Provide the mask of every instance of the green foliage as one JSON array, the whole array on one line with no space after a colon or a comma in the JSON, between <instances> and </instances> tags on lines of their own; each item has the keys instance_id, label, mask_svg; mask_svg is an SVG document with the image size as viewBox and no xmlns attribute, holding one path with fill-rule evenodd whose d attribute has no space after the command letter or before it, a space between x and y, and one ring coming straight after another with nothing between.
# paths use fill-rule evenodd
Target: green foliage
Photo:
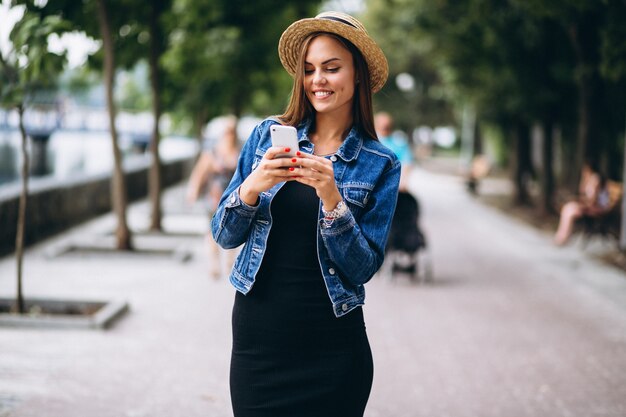
<instances>
[{"instance_id":1,"label":"green foliage","mask_svg":"<svg viewBox=\"0 0 626 417\"><path fill-rule=\"evenodd\" d=\"M145 61L141 61L130 71L124 71L118 75L118 81L116 84L116 92L117 102L122 109L133 111L149 111L151 103L150 87L148 81L148 69Z\"/></svg>"},{"instance_id":2,"label":"green foliage","mask_svg":"<svg viewBox=\"0 0 626 417\"><path fill-rule=\"evenodd\" d=\"M390 81L376 101L400 113L417 108L421 110L414 117L420 120L427 119L417 103L426 103L432 108L438 102L426 100L440 97L456 108L469 104L476 109L480 123L490 123L506 132L513 125L538 123L560 126L567 146L586 154L603 155L609 166L617 166L621 157L614 146L624 130L626 110L626 24L626 3L622 0L467 0L461 1L439 0L369 0L366 24L385 51L390 61ZM411 101L399 94L391 83L398 72L409 72L417 81L416 97Z\"/></svg>"},{"instance_id":3,"label":"green foliage","mask_svg":"<svg viewBox=\"0 0 626 417\"><path fill-rule=\"evenodd\" d=\"M607 6L606 23L601 30L600 37L601 41L600 50L601 62L600 69L603 76L612 81L617 81L626 79L626 24L624 19L626 18L626 2L621 1L610 1Z\"/></svg>"},{"instance_id":4,"label":"green foliage","mask_svg":"<svg viewBox=\"0 0 626 417\"><path fill-rule=\"evenodd\" d=\"M165 71L160 81L162 88L162 100L166 110L185 114L200 123L215 115L228 112L235 113L253 112L261 115L281 112L290 89L291 80L280 65L276 49L280 34L293 20L314 15L320 0L293 2L286 0L270 0L263 2L252 2L241 0L163 0L151 2L136 0L108 0L116 59L118 68L132 68L139 61L149 57L149 44L154 41L162 55L159 63ZM71 0L50 0L42 7L38 7L33 0L14 0L42 16L60 16L73 24L66 30L79 30L96 39L100 39L94 0L75 1ZM159 39L150 39L149 18L153 12L158 13ZM98 70L102 67L102 50L89 57L89 65Z\"/></svg>"},{"instance_id":5,"label":"green foliage","mask_svg":"<svg viewBox=\"0 0 626 417\"><path fill-rule=\"evenodd\" d=\"M17 22L10 34L11 50L4 56L0 55L0 104L7 107L23 106L38 90L51 87L63 69L66 59L64 54L58 55L47 50L47 39L49 35L62 28L67 27L67 23L55 16L49 16L42 19L38 16L25 13L22 19Z\"/></svg>"},{"instance_id":6,"label":"green foliage","mask_svg":"<svg viewBox=\"0 0 626 417\"><path fill-rule=\"evenodd\" d=\"M80 67L66 70L61 76L59 83L60 90L70 96L82 105L93 105L90 101L90 92L102 84L102 81L99 73L86 65Z\"/></svg>"},{"instance_id":7,"label":"green foliage","mask_svg":"<svg viewBox=\"0 0 626 417\"><path fill-rule=\"evenodd\" d=\"M146 58L149 52L150 36L148 32L147 22L151 6L160 10L167 10L172 0L157 0L148 2L137 0L107 0L107 4L110 11L109 16L112 31L116 62L119 68L131 69L139 61ZM59 16L70 23L64 27L56 29L58 34L73 31L80 31L95 39L101 39L100 29L96 18L97 12L96 0L75 1L71 0L50 0L42 8L31 0L15 0L16 4L24 4L32 13L36 13L42 16ZM89 58L89 65L96 70L102 70L103 53L101 49ZM161 40L161 45L164 49L165 41Z\"/></svg>"},{"instance_id":8,"label":"green foliage","mask_svg":"<svg viewBox=\"0 0 626 417\"><path fill-rule=\"evenodd\" d=\"M367 9L362 19L370 34L379 44L385 53L389 62L390 71L388 81L380 93L375 95L375 110L385 110L393 113L398 127L410 130L418 125L446 125L454 122L454 117L448 100L450 95L449 87L442 82L442 73L436 61L432 59L433 40L421 35L417 22L429 3L410 0L368 0ZM397 75L403 73L409 73L415 80L415 89L407 92L400 91L395 82Z\"/></svg>"},{"instance_id":9,"label":"green foliage","mask_svg":"<svg viewBox=\"0 0 626 417\"><path fill-rule=\"evenodd\" d=\"M281 112L285 103L285 97L289 94L291 82L278 60L277 45L281 33L293 20L314 14L313 7L320 2L310 0L297 3L281 0L273 0L266 2L251 2L239 0L174 0L173 11L166 22L169 29L169 47L162 60L168 75L165 101L170 109L182 110L196 119L196 123L204 123L211 117L224 113L242 114L248 112L264 115Z\"/></svg>"}]
</instances>

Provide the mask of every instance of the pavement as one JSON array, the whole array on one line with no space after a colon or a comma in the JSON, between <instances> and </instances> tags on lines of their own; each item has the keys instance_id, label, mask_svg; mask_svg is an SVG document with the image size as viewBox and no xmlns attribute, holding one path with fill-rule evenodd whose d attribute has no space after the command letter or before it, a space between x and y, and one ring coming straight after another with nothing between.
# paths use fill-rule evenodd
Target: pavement
<instances>
[{"instance_id":1,"label":"pavement","mask_svg":"<svg viewBox=\"0 0 626 417\"><path fill-rule=\"evenodd\" d=\"M469 197L460 178L416 169L410 183L422 206L421 224L428 239L428 250L421 255L432 263L434 282L417 286L400 276L392 281L376 277L368 284L364 312L375 364L374 384L365 417L626 417L626 275L575 245L559 248L552 246L550 236ZM32 247L26 252L24 290L26 297L128 301L131 311L107 330L0 328L0 417L58 417L231 416L228 383L228 371L231 339L230 316L234 291L225 279L212 279L203 232L208 222L201 208L185 206L181 184L166 191L164 198L164 226L169 235L137 234L134 240L139 248L186 247L193 255L190 260L146 253L117 255L95 251L58 252L50 249L78 241L106 241L115 223L112 215L106 215ZM0 258L0 296L11 296L15 291L15 258ZM132 230L145 230L150 209L145 201L131 205L129 217Z\"/></svg>"}]
</instances>

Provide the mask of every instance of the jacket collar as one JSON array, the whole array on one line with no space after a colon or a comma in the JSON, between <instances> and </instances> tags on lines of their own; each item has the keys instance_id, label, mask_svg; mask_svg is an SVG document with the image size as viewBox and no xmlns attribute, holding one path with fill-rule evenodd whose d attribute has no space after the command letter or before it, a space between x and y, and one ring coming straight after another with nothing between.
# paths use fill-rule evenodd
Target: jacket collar
<instances>
[{"instance_id":1,"label":"jacket collar","mask_svg":"<svg viewBox=\"0 0 626 417\"><path fill-rule=\"evenodd\" d=\"M348 162L354 160L358 155L363 145L363 138L358 132L357 127L353 125L348 135L336 153L337 156ZM302 133L300 136L300 141L306 140L306 141L311 144L308 133L313 120L310 119L302 123L298 130L302 129Z\"/></svg>"}]
</instances>

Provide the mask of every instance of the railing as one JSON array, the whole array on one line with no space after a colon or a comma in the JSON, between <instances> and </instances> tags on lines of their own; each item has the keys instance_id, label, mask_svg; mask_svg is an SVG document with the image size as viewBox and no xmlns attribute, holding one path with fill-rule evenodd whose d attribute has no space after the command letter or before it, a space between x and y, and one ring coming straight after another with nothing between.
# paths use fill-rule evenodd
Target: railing
<instances>
[{"instance_id":1,"label":"railing","mask_svg":"<svg viewBox=\"0 0 626 417\"><path fill-rule=\"evenodd\" d=\"M58 128L69 131L109 131L109 117L106 108L70 105L52 104L46 105L39 105L27 108L24 114L24 124L27 131L37 134L51 133ZM153 117L149 112L132 112L121 109L118 113L116 119L116 128L119 134L139 138L139 141L147 141L152 131ZM0 109L0 130L17 130L19 126L19 117L17 111ZM168 117L164 115L160 123L162 131L167 131L171 124Z\"/></svg>"}]
</instances>

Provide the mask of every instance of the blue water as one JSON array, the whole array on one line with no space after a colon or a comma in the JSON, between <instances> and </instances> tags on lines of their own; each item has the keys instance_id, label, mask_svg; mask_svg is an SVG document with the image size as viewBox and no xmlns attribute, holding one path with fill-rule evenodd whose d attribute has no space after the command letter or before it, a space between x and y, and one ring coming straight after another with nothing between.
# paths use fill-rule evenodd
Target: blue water
<instances>
[{"instance_id":1,"label":"blue water","mask_svg":"<svg viewBox=\"0 0 626 417\"><path fill-rule=\"evenodd\" d=\"M39 172L31 172L31 177L50 177L63 179L79 175L85 175L109 172L113 171L113 151L109 132L87 132L59 130L52 134L45 148L45 157L38 160L45 162L37 164L37 150L40 149L29 140L28 147L31 164L39 166ZM17 130L6 130L0 129L0 186L20 181L22 164L21 145L21 136ZM162 137L159 149L161 158L165 160L194 155L197 150L197 143L194 139L182 137ZM148 154L139 150L134 147L130 138L122 136L119 143L126 161L133 159L144 159L151 158Z\"/></svg>"}]
</instances>

